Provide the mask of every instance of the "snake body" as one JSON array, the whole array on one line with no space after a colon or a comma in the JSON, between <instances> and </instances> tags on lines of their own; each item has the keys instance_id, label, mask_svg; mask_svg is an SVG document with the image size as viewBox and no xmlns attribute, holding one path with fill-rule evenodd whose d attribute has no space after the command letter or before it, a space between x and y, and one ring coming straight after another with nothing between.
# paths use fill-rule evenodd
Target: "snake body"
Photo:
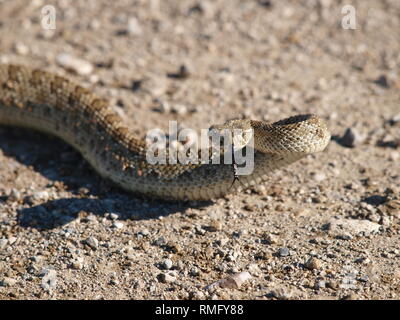
<instances>
[{"instance_id":1,"label":"snake body","mask_svg":"<svg viewBox=\"0 0 400 320\"><path fill-rule=\"evenodd\" d=\"M124 189L154 198L173 200L207 200L223 196L243 186L247 187L266 181L272 171L286 166L311 153L322 151L331 139L325 123L315 115L300 115L273 123L250 120L238 120L229 122L224 126L233 128L237 126L254 129L254 169L251 174L240 176L240 183L232 184L233 177L232 164L150 164L146 159L146 143L142 140L136 139L124 125L119 116L112 110L107 101L97 96L87 89L63 77L43 71L15 65L0 65L0 125L19 126L35 129L59 137L77 149L98 173Z\"/></svg>"}]
</instances>

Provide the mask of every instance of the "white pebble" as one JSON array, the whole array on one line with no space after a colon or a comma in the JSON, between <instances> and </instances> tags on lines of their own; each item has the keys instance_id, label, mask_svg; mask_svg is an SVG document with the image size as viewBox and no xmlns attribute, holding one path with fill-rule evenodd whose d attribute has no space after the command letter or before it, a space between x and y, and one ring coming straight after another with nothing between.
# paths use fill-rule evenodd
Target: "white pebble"
<instances>
[{"instance_id":1,"label":"white pebble","mask_svg":"<svg viewBox=\"0 0 400 320\"><path fill-rule=\"evenodd\" d=\"M186 106L181 104L175 104L177 105L173 105L171 109L172 112L177 114L179 115L183 115L187 114L188 111Z\"/></svg>"},{"instance_id":2,"label":"white pebble","mask_svg":"<svg viewBox=\"0 0 400 320\"><path fill-rule=\"evenodd\" d=\"M324 173L320 172L321 173L316 173L312 174L314 180L318 182L320 182L326 179L326 175Z\"/></svg>"},{"instance_id":3,"label":"white pebble","mask_svg":"<svg viewBox=\"0 0 400 320\"><path fill-rule=\"evenodd\" d=\"M400 113L398 114L395 115L395 117L394 115L390 121L393 125L399 122L400 122Z\"/></svg>"},{"instance_id":4,"label":"white pebble","mask_svg":"<svg viewBox=\"0 0 400 320\"><path fill-rule=\"evenodd\" d=\"M41 286L44 290L49 291L55 288L57 284L57 272L54 270L50 269L46 269L46 272L42 279L42 281Z\"/></svg>"},{"instance_id":5,"label":"white pebble","mask_svg":"<svg viewBox=\"0 0 400 320\"><path fill-rule=\"evenodd\" d=\"M394 152L391 152L389 156L392 161L396 161L400 159L400 153L396 151L392 151Z\"/></svg>"},{"instance_id":6,"label":"white pebble","mask_svg":"<svg viewBox=\"0 0 400 320\"><path fill-rule=\"evenodd\" d=\"M137 19L134 17L130 18L129 17L128 23L127 30L130 35L135 35L137 36L142 34L143 32L142 28L139 23Z\"/></svg>"},{"instance_id":7,"label":"white pebble","mask_svg":"<svg viewBox=\"0 0 400 320\"><path fill-rule=\"evenodd\" d=\"M19 55L20 55L24 56L28 54L30 50L29 49L26 45L20 42L16 42L14 45L14 51Z\"/></svg>"},{"instance_id":8,"label":"white pebble","mask_svg":"<svg viewBox=\"0 0 400 320\"><path fill-rule=\"evenodd\" d=\"M49 198L49 193L46 191L39 191L35 193L34 193L32 197L35 200L40 200L47 201Z\"/></svg>"},{"instance_id":9,"label":"white pebble","mask_svg":"<svg viewBox=\"0 0 400 320\"><path fill-rule=\"evenodd\" d=\"M111 220L117 220L119 217L119 215L114 213L111 213L109 216Z\"/></svg>"},{"instance_id":10,"label":"white pebble","mask_svg":"<svg viewBox=\"0 0 400 320\"><path fill-rule=\"evenodd\" d=\"M5 249L8 243L8 240L4 238L0 239L0 250L1 250Z\"/></svg>"},{"instance_id":11,"label":"white pebble","mask_svg":"<svg viewBox=\"0 0 400 320\"><path fill-rule=\"evenodd\" d=\"M165 259L162 264L163 268L167 269L167 270L172 268L173 263L172 260L168 259Z\"/></svg>"},{"instance_id":12,"label":"white pebble","mask_svg":"<svg viewBox=\"0 0 400 320\"><path fill-rule=\"evenodd\" d=\"M124 223L119 221L114 221L112 225L114 228L118 229L122 229L124 227Z\"/></svg>"},{"instance_id":13,"label":"white pebble","mask_svg":"<svg viewBox=\"0 0 400 320\"><path fill-rule=\"evenodd\" d=\"M221 288L223 288L238 289L243 283L251 278L251 276L249 272L241 272L220 280L209 285L205 287L206 290L214 287L218 286Z\"/></svg>"},{"instance_id":14,"label":"white pebble","mask_svg":"<svg viewBox=\"0 0 400 320\"><path fill-rule=\"evenodd\" d=\"M75 72L80 75L88 75L93 72L93 67L91 63L82 59L74 57L68 53L61 53L56 57L56 61L59 65L68 70Z\"/></svg>"}]
</instances>

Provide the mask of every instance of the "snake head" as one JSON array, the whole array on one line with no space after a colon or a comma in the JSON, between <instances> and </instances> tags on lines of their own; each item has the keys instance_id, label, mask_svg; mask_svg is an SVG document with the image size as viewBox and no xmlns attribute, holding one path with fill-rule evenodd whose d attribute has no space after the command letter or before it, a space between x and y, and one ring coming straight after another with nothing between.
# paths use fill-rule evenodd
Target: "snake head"
<instances>
[{"instance_id":1,"label":"snake head","mask_svg":"<svg viewBox=\"0 0 400 320\"><path fill-rule=\"evenodd\" d=\"M223 138L224 143L228 143L229 145L233 145L233 150L236 151L242 149L247 145L249 145L252 143L253 133L253 129L251 125L251 120L247 119L236 119L227 121L223 124L211 126L209 130L212 139L220 139L214 141L219 141Z\"/></svg>"}]
</instances>

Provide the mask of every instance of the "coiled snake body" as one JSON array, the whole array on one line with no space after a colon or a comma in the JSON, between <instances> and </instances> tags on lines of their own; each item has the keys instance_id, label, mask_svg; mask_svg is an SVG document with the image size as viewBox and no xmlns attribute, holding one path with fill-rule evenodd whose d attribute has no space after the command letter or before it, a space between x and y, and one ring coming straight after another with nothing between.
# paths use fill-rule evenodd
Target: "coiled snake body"
<instances>
[{"instance_id":1,"label":"coiled snake body","mask_svg":"<svg viewBox=\"0 0 400 320\"><path fill-rule=\"evenodd\" d=\"M219 197L236 190L243 185L247 187L267 180L268 174L309 154L324 150L330 139L330 135L324 122L315 115L298 115L272 124L264 121L242 120L227 123L227 127L238 124L242 127L254 129L254 169L251 174L240 176L240 182L232 185L233 173L231 164L151 164L146 161L146 145L144 141L134 138L119 118L108 105L107 101L98 97L88 90L64 78L47 72L14 65L0 65L0 124L4 125L28 127L57 136L76 148L100 175L112 181L126 190L156 198L174 200L206 200Z\"/></svg>"}]
</instances>

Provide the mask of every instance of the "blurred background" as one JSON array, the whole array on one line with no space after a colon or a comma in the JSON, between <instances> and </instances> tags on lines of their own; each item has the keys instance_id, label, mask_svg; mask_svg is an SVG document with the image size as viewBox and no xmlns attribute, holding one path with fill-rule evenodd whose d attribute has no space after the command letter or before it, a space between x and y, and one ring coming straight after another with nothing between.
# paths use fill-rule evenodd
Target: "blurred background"
<instances>
[{"instance_id":1,"label":"blurred background","mask_svg":"<svg viewBox=\"0 0 400 320\"><path fill-rule=\"evenodd\" d=\"M367 122L372 111L379 113L382 109L373 107L385 104L389 111L394 109L386 99L388 87L399 88L399 1L353 1L349 12L348 2L329 0L280 1L264 0L166 1L154 0L82 1L2 0L0 4L0 63L14 62L47 69L69 75L111 99L117 110L126 114L134 130L141 134L157 125L165 128L170 118L179 119L184 126L208 128L209 124L223 121L228 117L249 117L272 120L296 113L314 112L333 119L341 126L350 126L354 120L364 117ZM69 66L81 58L83 65ZM54 8L55 20L48 19Z\"/></svg>"}]
</instances>

